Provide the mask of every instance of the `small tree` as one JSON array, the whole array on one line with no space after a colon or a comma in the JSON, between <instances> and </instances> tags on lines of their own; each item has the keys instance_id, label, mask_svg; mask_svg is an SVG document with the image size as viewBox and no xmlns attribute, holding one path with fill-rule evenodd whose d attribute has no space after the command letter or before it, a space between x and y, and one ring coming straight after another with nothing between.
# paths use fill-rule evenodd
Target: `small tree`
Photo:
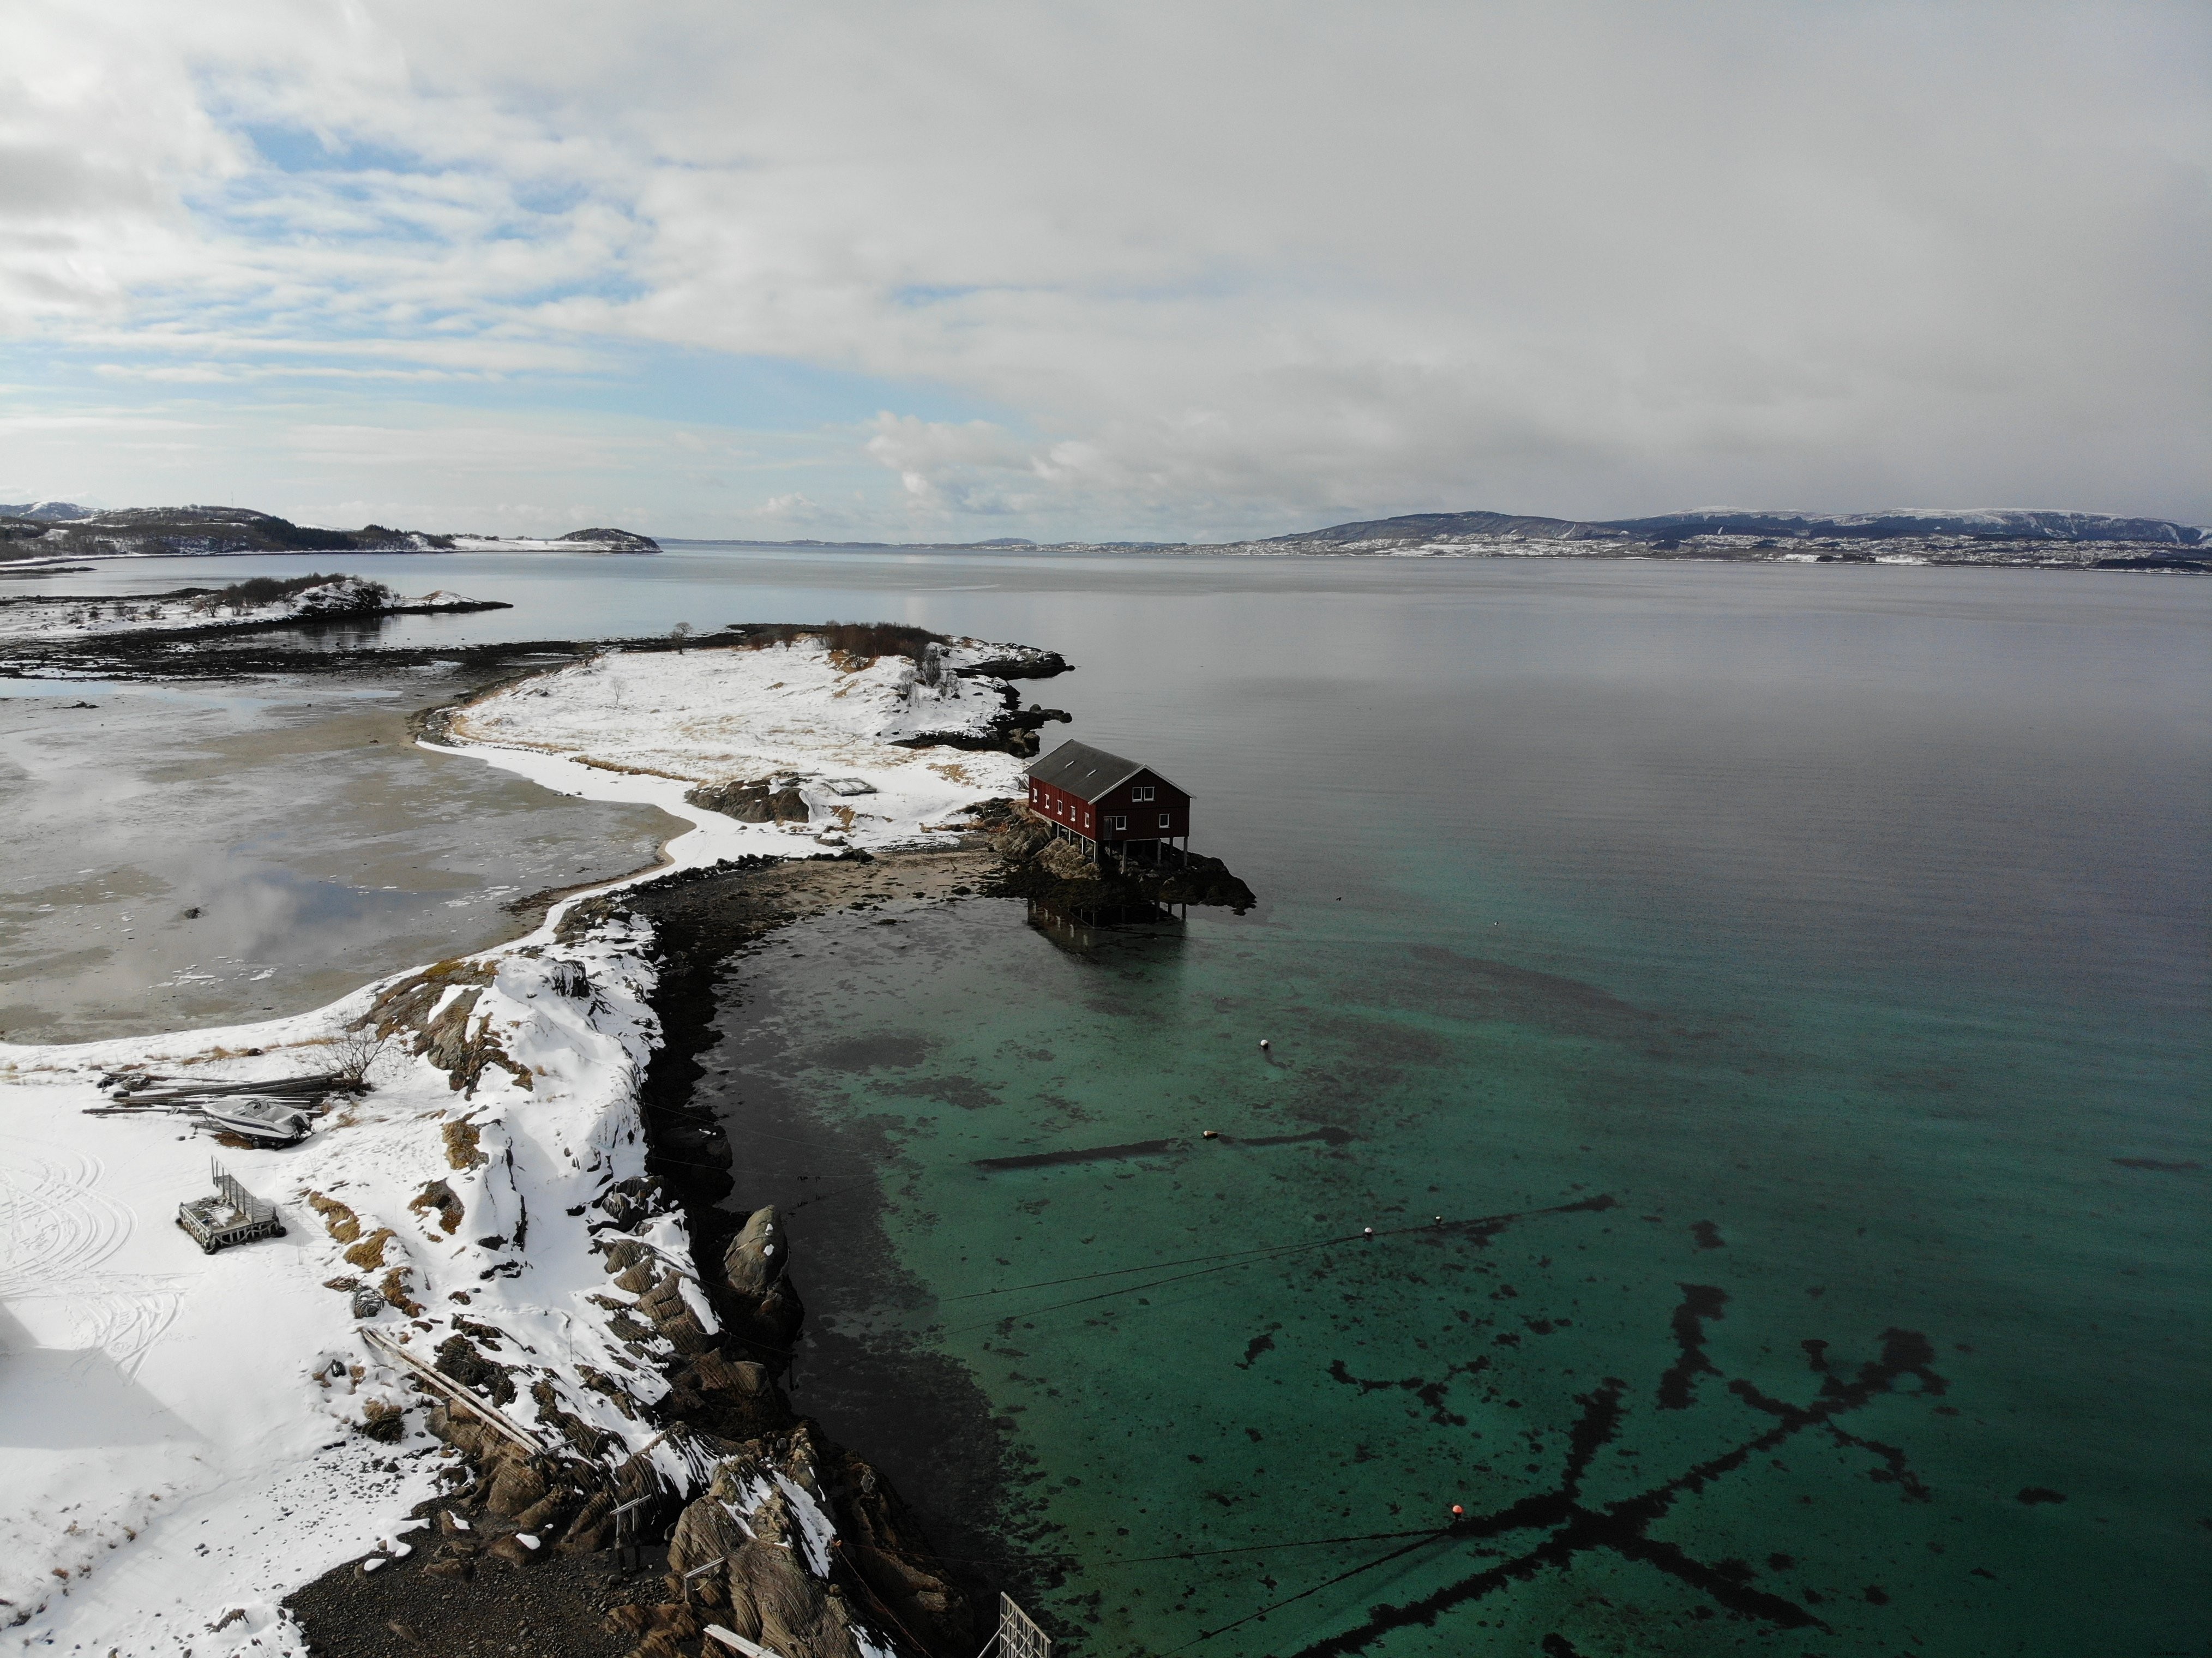
<instances>
[{"instance_id":1,"label":"small tree","mask_svg":"<svg viewBox=\"0 0 2212 1658\"><path fill-rule=\"evenodd\" d=\"M334 1073L343 1081L357 1087L367 1087L368 1073L386 1047L389 1038L377 1034L374 1028L340 1030L328 1044Z\"/></svg>"},{"instance_id":2,"label":"small tree","mask_svg":"<svg viewBox=\"0 0 2212 1658\"><path fill-rule=\"evenodd\" d=\"M688 621L678 621L670 630L670 636L678 653L682 653L694 632L693 625Z\"/></svg>"}]
</instances>

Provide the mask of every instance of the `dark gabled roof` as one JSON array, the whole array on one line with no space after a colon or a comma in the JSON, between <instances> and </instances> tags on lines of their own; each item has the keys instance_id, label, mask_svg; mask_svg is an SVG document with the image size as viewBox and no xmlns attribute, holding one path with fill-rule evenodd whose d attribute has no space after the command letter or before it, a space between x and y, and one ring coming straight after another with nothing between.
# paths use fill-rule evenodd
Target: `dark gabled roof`
<instances>
[{"instance_id":1,"label":"dark gabled roof","mask_svg":"<svg viewBox=\"0 0 2212 1658\"><path fill-rule=\"evenodd\" d=\"M1152 770L1141 763L1070 739L1027 767L1027 775L1093 804L1139 771Z\"/></svg>"}]
</instances>

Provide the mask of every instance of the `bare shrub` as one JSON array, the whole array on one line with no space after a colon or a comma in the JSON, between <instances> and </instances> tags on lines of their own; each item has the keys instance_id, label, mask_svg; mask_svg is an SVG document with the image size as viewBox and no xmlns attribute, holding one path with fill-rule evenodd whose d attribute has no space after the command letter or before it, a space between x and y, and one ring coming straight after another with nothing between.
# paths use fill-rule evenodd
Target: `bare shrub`
<instances>
[{"instance_id":1,"label":"bare shrub","mask_svg":"<svg viewBox=\"0 0 2212 1658\"><path fill-rule=\"evenodd\" d=\"M928 646L950 644L948 637L916 626L886 623L848 623L831 621L818 624L780 623L748 625L730 630L740 634L744 645L755 648L810 639L817 640L826 651L858 659L902 656L918 664L924 662Z\"/></svg>"},{"instance_id":2,"label":"bare shrub","mask_svg":"<svg viewBox=\"0 0 2212 1658\"><path fill-rule=\"evenodd\" d=\"M332 1037L327 1045L332 1071L343 1082L366 1088L370 1071L388 1046L390 1038L372 1029L343 1030Z\"/></svg>"}]
</instances>

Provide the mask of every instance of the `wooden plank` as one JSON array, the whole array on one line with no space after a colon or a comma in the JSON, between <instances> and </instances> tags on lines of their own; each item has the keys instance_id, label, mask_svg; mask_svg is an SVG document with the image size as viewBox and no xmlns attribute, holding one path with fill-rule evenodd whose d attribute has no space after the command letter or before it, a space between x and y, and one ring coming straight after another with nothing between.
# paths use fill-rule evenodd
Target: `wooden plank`
<instances>
[{"instance_id":1,"label":"wooden plank","mask_svg":"<svg viewBox=\"0 0 2212 1658\"><path fill-rule=\"evenodd\" d=\"M285 1097L342 1090L355 1091L356 1085L336 1072L315 1075L232 1083L194 1083L185 1079L167 1078L161 1079L179 1084L169 1088L119 1091L110 1096L119 1101L143 1103L204 1097L261 1095Z\"/></svg>"},{"instance_id":2,"label":"wooden plank","mask_svg":"<svg viewBox=\"0 0 2212 1658\"><path fill-rule=\"evenodd\" d=\"M745 1658L780 1658L780 1655L720 1625L708 1625L702 1631L711 1639L730 1649L744 1655Z\"/></svg>"},{"instance_id":3,"label":"wooden plank","mask_svg":"<svg viewBox=\"0 0 2212 1658\"><path fill-rule=\"evenodd\" d=\"M533 1436L508 1420L494 1407L477 1398L472 1391L419 1360L374 1330L363 1327L360 1333L370 1346L399 1363L424 1382L483 1420L487 1424L532 1456L547 1455L545 1448Z\"/></svg>"}]
</instances>

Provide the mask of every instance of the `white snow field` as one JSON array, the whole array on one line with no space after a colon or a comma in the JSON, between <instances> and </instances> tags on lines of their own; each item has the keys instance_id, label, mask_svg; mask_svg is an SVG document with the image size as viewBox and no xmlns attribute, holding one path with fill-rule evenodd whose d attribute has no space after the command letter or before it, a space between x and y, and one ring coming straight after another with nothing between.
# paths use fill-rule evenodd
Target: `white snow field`
<instances>
[{"instance_id":1,"label":"white snow field","mask_svg":"<svg viewBox=\"0 0 2212 1658\"><path fill-rule=\"evenodd\" d=\"M894 747L898 741L935 733L982 738L1006 701L1003 681L959 677L959 667L1023 653L1020 648L961 639L925 667L898 655L859 659L828 651L808 637L779 645L606 654L503 688L467 706L448 726L452 735L482 757L569 793L650 802L696 821L710 815L734 853L817 852L812 841L879 848L945 832L963 806L1022 792L1022 763L1006 752ZM811 814L805 823L740 824L683 803L692 785L757 780L794 782ZM629 791L604 793L610 767L635 779ZM830 785L852 778L870 785L874 793L846 795Z\"/></svg>"},{"instance_id":2,"label":"white snow field","mask_svg":"<svg viewBox=\"0 0 2212 1658\"><path fill-rule=\"evenodd\" d=\"M398 1376L359 1337L364 1322L428 1357L457 1311L508 1333L562 1388L564 1406L641 1445L647 1436L580 1380L586 1365L650 1399L660 1384L613 1339L587 1297L609 1288L582 1224L565 1214L644 1165L634 1091L655 1033L643 938L617 922L577 944L556 945L547 932L471 959L497 967L475 1005L532 1085L494 1068L465 1096L428 1060L391 1047L372 1068L373 1092L332 1110L296 1148L221 1149L187 1116L155 1111L91 1117L101 1073L125 1066L201 1079L271 1078L326 1070L331 1037L372 1000L373 986L324 1011L258 1025L70 1047L0 1046L0 1625L24 1649L130 1654L300 1651L275 1606L292 1588L394 1537L411 1505L431 1493L436 1443L418 1432L391 1446L360 1436L366 1406L402 1401ZM256 1195L279 1206L287 1235L206 1254L173 1223L179 1202L209 1192L211 1154ZM335 1278L380 1286L393 1271L421 1321L389 1304L365 1321ZM665 1217L647 1239L690 1271L680 1223ZM556 963L581 966L593 993L583 1000L553 987ZM422 1193L441 1180L460 1206L458 1228ZM508 1411L527 1427L538 1407L526 1391ZM526 1212L526 1253L513 1246Z\"/></svg>"},{"instance_id":3,"label":"white snow field","mask_svg":"<svg viewBox=\"0 0 2212 1658\"><path fill-rule=\"evenodd\" d=\"M390 1543L447 1454L409 1417L406 1439L380 1444L356 1430L371 1415L414 1395L361 1336L364 1323L428 1359L459 1316L502 1333L498 1354L523 1383L506 1412L526 1430L539 1421L532 1383L548 1383L561 1408L650 1454L672 1483L689 1489L702 1476L591 1382L651 1400L666 1385L609 1330L607 1265L590 1250L585 1206L645 1164L636 1089L657 1036L648 933L619 919L563 943L557 928L578 893L529 937L436 969L483 979L469 1025L493 1036L527 1080L493 1066L467 1093L395 1041L374 1060L368 1095L331 1110L302 1144L286 1149L219 1149L190 1116L153 1111L100 1115L102 1075L132 1069L199 1079L264 1080L329 1071L333 1040L398 974L314 1012L250 1025L78 1045L0 1044L0 1650L274 1658L305 1650L277 1602L314 1576ZM922 683L903 659L843 665L801 646L608 656L507 688L473 705L456 732L464 750L577 794L655 802L696 826L668 843L669 867L697 867L744 852L818 855L813 825L744 824L682 801L687 779L800 775L809 805L858 805L847 833L856 845L914 841L962 804L1017 789L1011 756L889 746L918 731L982 730L1001 700L988 682ZM287 1233L205 1255L174 1222L178 1204L209 1192L211 1153L256 1196L278 1205ZM637 1236L686 1278L688 1300L712 1329L680 1215L664 1215ZM404 1303L357 1319L352 1291L332 1281L379 1286ZM840 797L826 777L866 779L878 793Z\"/></svg>"},{"instance_id":4,"label":"white snow field","mask_svg":"<svg viewBox=\"0 0 2212 1658\"><path fill-rule=\"evenodd\" d=\"M415 597L398 596L379 582L346 574L289 595L260 603L216 603L213 597L126 598L23 597L0 603L0 643L113 636L139 632L226 629L240 623L324 620L402 606L410 608L469 604L461 595L441 590Z\"/></svg>"}]
</instances>

